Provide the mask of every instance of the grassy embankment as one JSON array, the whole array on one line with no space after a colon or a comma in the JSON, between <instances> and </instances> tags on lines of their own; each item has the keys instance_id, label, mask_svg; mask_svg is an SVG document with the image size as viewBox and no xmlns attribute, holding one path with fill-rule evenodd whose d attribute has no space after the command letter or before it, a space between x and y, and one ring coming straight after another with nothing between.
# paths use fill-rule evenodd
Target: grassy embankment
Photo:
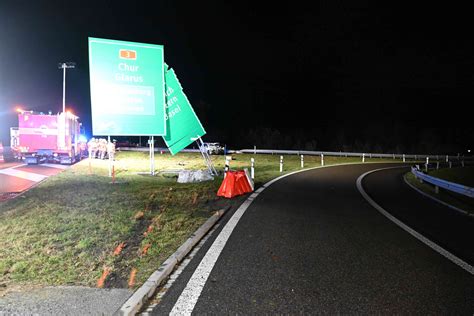
<instances>
[{"instance_id":1,"label":"grassy embankment","mask_svg":"<svg viewBox=\"0 0 474 316\"><path fill-rule=\"evenodd\" d=\"M188 184L178 184L175 178L164 175L152 177L136 174L149 170L148 153L121 152L117 154L116 168L117 180L122 184L110 184L107 161L93 160L90 174L88 160L84 160L61 173L48 179L18 198L0 203L0 287L0 293L12 288L48 285L76 285L95 286L105 270L110 271L105 281L104 287L127 287L130 274L133 268L137 270L134 286L138 286L170 255L215 211L231 203L240 202L215 197L223 176L208 182ZM247 155L235 155L231 165L232 170L250 166L250 157L255 157L256 179L257 186L279 175L279 155ZM185 153L172 157L168 154L155 155L157 171L171 169L204 169L204 164L200 154ZM285 156L284 172L300 170L300 157L296 156ZM360 158L347 158L325 157L325 165L360 162ZM305 167L320 166L320 158L307 156L305 160ZM223 170L224 156L213 156L216 169ZM120 253L113 255L122 242L124 246ZM375 162L388 161L377 159L366 159Z\"/></svg>"},{"instance_id":2,"label":"grassy embankment","mask_svg":"<svg viewBox=\"0 0 474 316\"><path fill-rule=\"evenodd\" d=\"M406 174L406 178L408 182L424 192L447 203L470 213L474 213L474 199L455 193L446 190L440 189L438 194L435 193L435 188L431 184L421 183L417 180L411 172ZM448 168L430 171L429 175L452 182L461 184L470 187L474 187L474 167L466 167Z\"/></svg>"}]
</instances>

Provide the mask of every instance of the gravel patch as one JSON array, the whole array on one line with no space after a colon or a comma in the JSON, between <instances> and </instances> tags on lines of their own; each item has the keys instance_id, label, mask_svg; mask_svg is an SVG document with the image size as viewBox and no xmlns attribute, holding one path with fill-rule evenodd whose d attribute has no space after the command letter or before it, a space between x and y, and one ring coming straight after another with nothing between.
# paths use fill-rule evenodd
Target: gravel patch
<instances>
[{"instance_id":1,"label":"gravel patch","mask_svg":"<svg viewBox=\"0 0 474 316\"><path fill-rule=\"evenodd\" d=\"M60 287L48 287L31 290L27 292L11 292L0 298L0 315L112 315L128 298L133 292L127 289L101 289L84 287L64 286Z\"/></svg>"}]
</instances>

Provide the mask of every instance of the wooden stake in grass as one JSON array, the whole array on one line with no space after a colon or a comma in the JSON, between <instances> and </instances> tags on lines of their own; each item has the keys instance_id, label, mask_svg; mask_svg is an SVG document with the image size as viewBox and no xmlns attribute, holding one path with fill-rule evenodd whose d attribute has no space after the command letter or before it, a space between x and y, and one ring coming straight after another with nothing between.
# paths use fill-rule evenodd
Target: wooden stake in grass
<instances>
[{"instance_id":1,"label":"wooden stake in grass","mask_svg":"<svg viewBox=\"0 0 474 316\"><path fill-rule=\"evenodd\" d=\"M192 204L195 205L197 203L198 193L196 192L193 193L193 197Z\"/></svg>"},{"instance_id":2,"label":"wooden stake in grass","mask_svg":"<svg viewBox=\"0 0 474 316\"><path fill-rule=\"evenodd\" d=\"M129 288L133 288L134 284L135 286L135 281L137 270L136 268L133 268L131 271L128 284Z\"/></svg>"},{"instance_id":3,"label":"wooden stake in grass","mask_svg":"<svg viewBox=\"0 0 474 316\"><path fill-rule=\"evenodd\" d=\"M124 247L125 247L126 243L123 242L119 244L115 249L113 253L114 256L118 256L120 254Z\"/></svg>"},{"instance_id":4,"label":"wooden stake in grass","mask_svg":"<svg viewBox=\"0 0 474 316\"><path fill-rule=\"evenodd\" d=\"M106 267L104 267L103 273L101 277L99 279L97 283L97 287L99 288L103 288L104 286L105 281L108 275L110 274L111 270L110 268Z\"/></svg>"},{"instance_id":5,"label":"wooden stake in grass","mask_svg":"<svg viewBox=\"0 0 474 316\"><path fill-rule=\"evenodd\" d=\"M150 233L153 231L154 226L152 225L153 224L149 225L147 229L143 234L145 237Z\"/></svg>"},{"instance_id":6,"label":"wooden stake in grass","mask_svg":"<svg viewBox=\"0 0 474 316\"><path fill-rule=\"evenodd\" d=\"M142 257L143 256L146 255L148 251L151 246L151 244L146 244L143 248L141 252Z\"/></svg>"},{"instance_id":7,"label":"wooden stake in grass","mask_svg":"<svg viewBox=\"0 0 474 316\"><path fill-rule=\"evenodd\" d=\"M143 218L144 216L144 212L142 211L138 211L134 216L135 220L139 220Z\"/></svg>"},{"instance_id":8,"label":"wooden stake in grass","mask_svg":"<svg viewBox=\"0 0 474 316\"><path fill-rule=\"evenodd\" d=\"M112 166L112 184L115 184L115 168L113 163Z\"/></svg>"}]
</instances>

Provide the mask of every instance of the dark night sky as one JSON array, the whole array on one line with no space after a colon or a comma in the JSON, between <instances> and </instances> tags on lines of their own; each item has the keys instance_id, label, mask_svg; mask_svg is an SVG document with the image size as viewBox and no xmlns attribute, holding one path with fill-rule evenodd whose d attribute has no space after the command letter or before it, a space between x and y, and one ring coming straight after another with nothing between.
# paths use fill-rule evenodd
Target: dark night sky
<instances>
[{"instance_id":1,"label":"dark night sky","mask_svg":"<svg viewBox=\"0 0 474 316\"><path fill-rule=\"evenodd\" d=\"M280 130L282 134L317 140L319 149L339 150L336 138L345 138L347 142L379 142L382 148L395 148L396 142L405 143L415 142L414 150L431 149L415 143L439 137L439 141L430 142L453 145L440 148L463 151L473 143L472 115L466 113L473 103L474 49L472 34L474 23L467 8L429 3L422 5L358 1L333 1L305 3L292 0L281 5L273 2L268 5L239 1L232 4L221 1L154 1L150 4L110 1L0 1L0 139L8 143L9 127L17 125L14 110L16 104L38 111L60 111L62 99L62 75L56 64L62 61L76 61L77 67L67 73L67 102L81 118L89 134L91 128L87 41L88 36L160 44L165 45L165 61L175 69L190 100L209 133L206 139L248 147L252 146L251 140L246 144L243 130L267 127Z\"/></svg>"}]
</instances>

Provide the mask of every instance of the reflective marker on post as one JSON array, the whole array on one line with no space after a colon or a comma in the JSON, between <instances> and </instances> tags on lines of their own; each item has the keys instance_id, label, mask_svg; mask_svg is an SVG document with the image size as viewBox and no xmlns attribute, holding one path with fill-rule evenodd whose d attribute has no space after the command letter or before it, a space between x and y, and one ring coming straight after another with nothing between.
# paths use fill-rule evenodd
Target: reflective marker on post
<instances>
[{"instance_id":1,"label":"reflective marker on post","mask_svg":"<svg viewBox=\"0 0 474 316\"><path fill-rule=\"evenodd\" d=\"M446 162L449 162L449 157L450 156L446 155Z\"/></svg>"},{"instance_id":2,"label":"reflective marker on post","mask_svg":"<svg viewBox=\"0 0 474 316\"><path fill-rule=\"evenodd\" d=\"M224 177L225 177L230 168L230 160L233 158L230 156L226 156L225 161Z\"/></svg>"},{"instance_id":3,"label":"reflective marker on post","mask_svg":"<svg viewBox=\"0 0 474 316\"><path fill-rule=\"evenodd\" d=\"M425 171L428 172L429 158L430 157L426 157Z\"/></svg>"},{"instance_id":4,"label":"reflective marker on post","mask_svg":"<svg viewBox=\"0 0 474 316\"><path fill-rule=\"evenodd\" d=\"M365 153L363 153L362 158L362 162L365 163Z\"/></svg>"},{"instance_id":5,"label":"reflective marker on post","mask_svg":"<svg viewBox=\"0 0 474 316\"><path fill-rule=\"evenodd\" d=\"M254 158L251 158L251 179L254 180Z\"/></svg>"},{"instance_id":6,"label":"reflective marker on post","mask_svg":"<svg viewBox=\"0 0 474 316\"><path fill-rule=\"evenodd\" d=\"M283 171L283 156L280 156L280 173L284 172Z\"/></svg>"},{"instance_id":7,"label":"reflective marker on post","mask_svg":"<svg viewBox=\"0 0 474 316\"><path fill-rule=\"evenodd\" d=\"M403 154L403 162L406 162L405 154Z\"/></svg>"},{"instance_id":8,"label":"reflective marker on post","mask_svg":"<svg viewBox=\"0 0 474 316\"><path fill-rule=\"evenodd\" d=\"M305 156L301 155L301 168L304 168L304 157Z\"/></svg>"},{"instance_id":9,"label":"reflective marker on post","mask_svg":"<svg viewBox=\"0 0 474 316\"><path fill-rule=\"evenodd\" d=\"M321 153L321 166L324 166L324 155L325 154Z\"/></svg>"}]
</instances>

